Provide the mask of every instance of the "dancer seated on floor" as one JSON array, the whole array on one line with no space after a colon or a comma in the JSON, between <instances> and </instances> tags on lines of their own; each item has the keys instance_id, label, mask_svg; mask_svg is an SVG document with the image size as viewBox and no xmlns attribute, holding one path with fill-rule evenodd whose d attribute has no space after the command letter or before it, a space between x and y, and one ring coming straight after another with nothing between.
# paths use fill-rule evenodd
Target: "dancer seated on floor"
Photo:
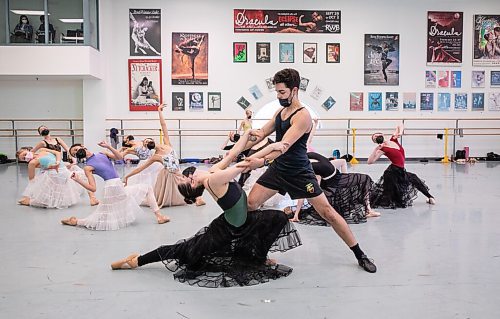
<instances>
[{"instance_id":1,"label":"dancer seated on floor","mask_svg":"<svg viewBox=\"0 0 500 319\"><path fill-rule=\"evenodd\" d=\"M86 159L86 165L84 169L88 182L83 181L75 174L71 175L74 180L87 190L96 192L96 184L93 174L100 176L105 181L104 192L104 196L94 212L86 218L81 219L73 217L60 221L65 225L76 226L82 226L94 230L115 230L126 227L134 221L136 214L140 214L143 210L139 207L143 202L149 206L156 216L158 224L167 223L170 219L160 213L152 188L146 184L141 184L124 187L110 159L118 160L122 159L121 154L107 143L102 141L98 145L110 151L112 155L109 156L102 153L92 153L84 146L80 144L75 144L70 147L70 151L71 155L79 159Z\"/></svg>"},{"instance_id":2,"label":"dancer seated on floor","mask_svg":"<svg viewBox=\"0 0 500 319\"><path fill-rule=\"evenodd\" d=\"M298 234L283 212L274 210L247 212L247 196L233 179L244 169L235 166L227 167L245 146L249 136L248 130L225 158L205 172L190 166L182 173L186 175L178 190L185 196L187 202L192 202L203 193L205 187L225 212L189 239L181 240L177 244L162 246L144 255L134 254L111 265L112 269L134 268L161 261L170 271L177 271L173 277L182 282L205 287L217 287L253 285L288 275L292 269L267 258L268 251L285 251L301 244ZM281 149L283 144L279 143L268 149L269 152Z\"/></svg>"},{"instance_id":3,"label":"dancer seated on floor","mask_svg":"<svg viewBox=\"0 0 500 319\"><path fill-rule=\"evenodd\" d=\"M151 138L146 138L142 141L138 141L132 140L128 142L130 147L126 148L122 148L121 154L124 157L128 155L136 155L139 159L138 167L140 167L147 164L149 159L154 156L156 147L155 141ZM154 163L143 169L140 173L133 176L127 179L127 185L144 184L148 184L154 189L156 185L156 181L160 171L164 168L162 163L158 162L154 162Z\"/></svg>"},{"instance_id":4,"label":"dancer seated on floor","mask_svg":"<svg viewBox=\"0 0 500 319\"><path fill-rule=\"evenodd\" d=\"M383 133L376 133L372 135L372 142L378 144L369 157L367 163L372 164L376 162L383 154L388 157L391 163L375 186L371 193L370 201L373 207L394 208L404 208L412 205L413 201L417 196L417 190L423 193L427 198L427 203L432 204L436 203L434 197L429 193L429 189L423 181L416 175L406 171L404 166L405 162L405 153L404 149L398 141L399 136L403 134L404 129L401 123L396 129L389 141L385 140Z\"/></svg>"},{"instance_id":5,"label":"dancer seated on floor","mask_svg":"<svg viewBox=\"0 0 500 319\"><path fill-rule=\"evenodd\" d=\"M307 154L315 174L331 206L349 223L365 223L367 217L377 217L381 214L371 209L370 204L370 191L373 185L373 182L369 175L358 173L341 173L335 167L327 158L317 153L309 152ZM327 226L329 225L315 210L313 206L301 211L305 199L299 199L292 220L298 222L300 217L301 223Z\"/></svg>"},{"instance_id":6,"label":"dancer seated on floor","mask_svg":"<svg viewBox=\"0 0 500 319\"><path fill-rule=\"evenodd\" d=\"M128 179L133 176L142 172L155 163L160 163L164 167L158 172L154 189L154 194L159 207L186 205L183 197L179 192L177 185L183 181L178 158L169 138L167 126L162 112L166 105L163 104L158 107L158 111L160 123L163 133L163 144L157 145L154 146L155 154L147 160L144 164L139 166L131 172L125 176L124 180L126 185L128 183ZM198 206L205 204L201 196L194 202Z\"/></svg>"},{"instance_id":7,"label":"dancer seated on floor","mask_svg":"<svg viewBox=\"0 0 500 319\"><path fill-rule=\"evenodd\" d=\"M18 160L28 162L33 171L29 173L29 183L24 192L22 198L17 202L21 205L49 208L67 208L79 202L83 191L76 183L71 180L71 173L61 160L62 154L59 152L51 149L39 148L37 154L31 151L23 148L16 153ZM35 173L35 168L40 168L41 172L36 176Z\"/></svg>"}]
</instances>

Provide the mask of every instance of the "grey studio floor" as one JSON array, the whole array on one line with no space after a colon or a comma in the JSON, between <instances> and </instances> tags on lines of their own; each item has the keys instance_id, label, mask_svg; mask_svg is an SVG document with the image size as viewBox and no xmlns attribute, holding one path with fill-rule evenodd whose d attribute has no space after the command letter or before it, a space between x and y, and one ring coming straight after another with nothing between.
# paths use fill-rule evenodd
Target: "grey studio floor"
<instances>
[{"instance_id":1,"label":"grey studio floor","mask_svg":"<svg viewBox=\"0 0 500 319\"><path fill-rule=\"evenodd\" d=\"M500 164L483 162L473 165L407 163L407 170L415 173L425 180L437 200L437 206L429 206L421 194L408 209L380 210L382 217L351 227L363 249L376 261L378 272L370 275L359 268L352 253L329 227L297 225L304 245L283 254L273 254L272 258L295 269L289 277L254 286L212 289L195 287L177 282L161 263L130 271L111 271L110 262L137 252L145 253L163 244L169 244L190 236L222 212L205 193L207 205L202 207L187 206L162 209L173 219L169 224L158 225L147 207L134 225L117 231L101 232L60 225L60 219L72 215L84 217L94 211L84 196L78 205L64 210L41 209L17 206L16 202L27 183L27 166L14 164L0 166L0 252L0 318L340 318L500 318ZM363 163L351 167L349 171L367 173L376 181L388 164L383 162L369 166ZM121 174L132 167L116 166ZM98 187L104 183L99 178Z\"/></svg>"}]
</instances>

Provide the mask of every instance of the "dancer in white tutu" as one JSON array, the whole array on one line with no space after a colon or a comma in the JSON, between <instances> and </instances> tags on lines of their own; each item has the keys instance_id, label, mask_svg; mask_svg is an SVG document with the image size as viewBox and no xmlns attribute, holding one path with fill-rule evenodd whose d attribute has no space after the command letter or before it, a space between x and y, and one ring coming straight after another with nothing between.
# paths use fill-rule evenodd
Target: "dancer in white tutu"
<instances>
[{"instance_id":1,"label":"dancer in white tutu","mask_svg":"<svg viewBox=\"0 0 500 319\"><path fill-rule=\"evenodd\" d=\"M33 169L41 168L40 174L36 175L34 173L29 175L29 183L18 203L22 205L49 208L66 208L75 204L79 201L83 190L70 178L72 174L61 161L61 153L50 149L42 148L37 153L24 149L19 150L16 155L19 160L28 162Z\"/></svg>"},{"instance_id":2,"label":"dancer in white tutu","mask_svg":"<svg viewBox=\"0 0 500 319\"><path fill-rule=\"evenodd\" d=\"M184 197L180 193L177 186L183 180L183 176L180 170L180 166L178 158L169 138L166 122L162 113L165 106L165 104L158 107L158 112L161 126L163 133L163 144L155 145L155 154L147 160L144 164L139 166L124 177L125 183L127 185L130 178L146 170L154 164L158 163L162 165L163 169L158 172L154 189L154 194L159 207L185 205ZM205 204L201 196L195 200L197 206Z\"/></svg>"},{"instance_id":3,"label":"dancer in white tutu","mask_svg":"<svg viewBox=\"0 0 500 319\"><path fill-rule=\"evenodd\" d=\"M60 152L64 150L69 153L69 148L61 137L53 137L50 135L50 131L48 127L42 124L37 130L39 134L44 139L38 143L31 151L35 154L39 149L43 148ZM100 202L96 198L94 192L88 192L89 199L91 207L96 205ZM79 175L84 175L83 171L77 166L69 166L68 168L72 171L78 172ZM34 176L35 169L33 165L28 164L28 171L30 176Z\"/></svg>"},{"instance_id":4,"label":"dancer in white tutu","mask_svg":"<svg viewBox=\"0 0 500 319\"><path fill-rule=\"evenodd\" d=\"M99 176L105 180L104 196L97 207L96 211L86 218L81 219L74 217L62 220L62 224L73 226L82 226L94 230L115 230L126 227L135 220L135 215L142 212L140 206L143 202L151 208L155 215L159 224L167 223L170 219L168 217L161 214L155 200L152 188L148 185L142 184L124 187L109 158L116 159L122 159L121 154L107 143L103 141L98 145L112 152L111 158L102 153L93 153L89 151L81 144L75 144L71 146L70 151L71 155L81 159L86 159L85 173L88 179L88 183L80 179L75 174L71 175L74 180L89 191L96 191L96 185L93 173Z\"/></svg>"},{"instance_id":5,"label":"dancer in white tutu","mask_svg":"<svg viewBox=\"0 0 500 319\"><path fill-rule=\"evenodd\" d=\"M146 138L141 142L137 142L134 140L129 141L131 147L125 149L121 152L124 157L128 155L136 155L139 159L138 167L145 165L150 158L155 154L155 150L156 146L155 141L151 138ZM127 181L127 185L147 184L154 188L155 186L157 177L159 173L163 168L162 163L158 162L154 162L138 174L128 178Z\"/></svg>"}]
</instances>

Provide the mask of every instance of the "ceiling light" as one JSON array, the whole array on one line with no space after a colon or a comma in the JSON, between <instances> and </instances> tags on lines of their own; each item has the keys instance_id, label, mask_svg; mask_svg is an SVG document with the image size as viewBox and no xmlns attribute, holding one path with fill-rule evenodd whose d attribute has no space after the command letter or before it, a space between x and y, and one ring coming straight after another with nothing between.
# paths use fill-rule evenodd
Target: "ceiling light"
<instances>
[{"instance_id":1,"label":"ceiling light","mask_svg":"<svg viewBox=\"0 0 500 319\"><path fill-rule=\"evenodd\" d=\"M58 19L62 22L65 23L82 23L85 21L82 19L66 19L62 18L64 19Z\"/></svg>"},{"instance_id":2,"label":"ceiling light","mask_svg":"<svg viewBox=\"0 0 500 319\"><path fill-rule=\"evenodd\" d=\"M44 15L45 13L44 11L30 10L10 10L12 13L20 15ZM50 15L50 14L51 13L47 14Z\"/></svg>"}]
</instances>

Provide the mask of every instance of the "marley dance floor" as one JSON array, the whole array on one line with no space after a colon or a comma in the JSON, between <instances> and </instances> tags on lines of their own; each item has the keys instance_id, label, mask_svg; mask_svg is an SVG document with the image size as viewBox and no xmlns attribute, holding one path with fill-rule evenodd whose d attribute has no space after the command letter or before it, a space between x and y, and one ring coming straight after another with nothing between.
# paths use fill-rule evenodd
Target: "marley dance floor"
<instances>
[{"instance_id":1,"label":"marley dance floor","mask_svg":"<svg viewBox=\"0 0 500 319\"><path fill-rule=\"evenodd\" d=\"M351 227L362 247L377 262L377 274L369 274L359 268L352 253L334 233L331 228L297 225L303 242L303 246L282 254L272 254L279 262L295 268L289 277L256 286L212 289L193 287L177 282L161 263L149 265L135 271L111 271L109 264L134 252L147 252L163 244L169 244L190 236L221 213L215 202L205 194L207 205L203 207L186 206L162 209L173 219L169 224L158 225L147 207L132 226L118 231L100 232L60 225L60 219L72 215L84 217L94 211L84 196L78 205L64 210L51 210L17 206L16 202L27 183L26 165L0 165L0 318L282 318L500 318L500 164L483 162L471 165L409 163L406 168L425 180L437 200L437 206L429 206L422 195L408 209L380 210L382 217ZM367 173L376 181L388 163L371 165L361 164L351 167L350 171ZM125 166L116 166L121 174L132 168ZM98 188L104 183L98 177Z\"/></svg>"}]
</instances>

